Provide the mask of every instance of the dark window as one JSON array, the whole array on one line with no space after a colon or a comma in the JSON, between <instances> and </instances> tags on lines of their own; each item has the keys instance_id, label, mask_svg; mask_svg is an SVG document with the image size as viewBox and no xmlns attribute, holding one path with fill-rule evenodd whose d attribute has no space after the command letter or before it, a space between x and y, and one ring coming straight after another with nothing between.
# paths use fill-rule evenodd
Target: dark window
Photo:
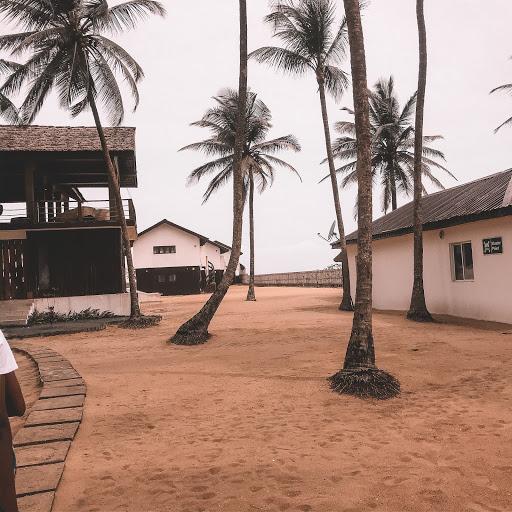
<instances>
[{"instance_id":1,"label":"dark window","mask_svg":"<svg viewBox=\"0 0 512 512\"><path fill-rule=\"evenodd\" d=\"M454 281L474 280L474 275L472 249L471 242L455 243L451 245L452 253L452 277Z\"/></svg>"},{"instance_id":2,"label":"dark window","mask_svg":"<svg viewBox=\"0 0 512 512\"><path fill-rule=\"evenodd\" d=\"M154 246L153 249L153 253L156 254L172 254L176 253L176 246Z\"/></svg>"},{"instance_id":3,"label":"dark window","mask_svg":"<svg viewBox=\"0 0 512 512\"><path fill-rule=\"evenodd\" d=\"M168 276L168 280L171 284L172 283L176 282L176 278L177 278L176 274L169 274Z\"/></svg>"},{"instance_id":4,"label":"dark window","mask_svg":"<svg viewBox=\"0 0 512 512\"><path fill-rule=\"evenodd\" d=\"M157 277L158 283L163 284L166 282L166 276L161 274L160 273Z\"/></svg>"}]
</instances>

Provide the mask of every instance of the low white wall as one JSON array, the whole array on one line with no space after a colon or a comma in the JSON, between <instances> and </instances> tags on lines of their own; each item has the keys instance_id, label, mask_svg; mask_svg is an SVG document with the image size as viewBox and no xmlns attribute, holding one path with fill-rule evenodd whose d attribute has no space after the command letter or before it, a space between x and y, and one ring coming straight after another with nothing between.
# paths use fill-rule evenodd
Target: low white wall
<instances>
[{"instance_id":1,"label":"low white wall","mask_svg":"<svg viewBox=\"0 0 512 512\"><path fill-rule=\"evenodd\" d=\"M49 307L54 307L54 311L59 314L67 314L69 311L78 313L89 308L93 309L97 309L101 312L109 311L117 316L130 316L130 295L127 293L120 294L112 294L84 296L64 297L35 299L33 307L42 312L48 311Z\"/></svg>"},{"instance_id":2,"label":"low white wall","mask_svg":"<svg viewBox=\"0 0 512 512\"><path fill-rule=\"evenodd\" d=\"M489 321L512 323L512 219L507 217L469 223L443 229L445 238L439 238L440 230L424 231L424 282L427 305L432 313L443 314ZM373 241L373 307L377 309L406 311L409 307L413 280L413 235L408 235ZM474 281L453 281L451 270L450 243L471 241L473 251ZM503 254L483 255L482 240L495 237L503 237ZM354 297L356 289L356 278L355 257L357 245L349 245L348 249L352 291Z\"/></svg>"}]
</instances>

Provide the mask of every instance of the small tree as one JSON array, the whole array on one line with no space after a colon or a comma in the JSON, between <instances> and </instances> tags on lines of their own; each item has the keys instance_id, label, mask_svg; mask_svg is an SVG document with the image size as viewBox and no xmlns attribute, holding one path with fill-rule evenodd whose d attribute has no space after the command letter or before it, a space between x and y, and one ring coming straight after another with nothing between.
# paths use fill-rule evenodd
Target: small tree
<instances>
[{"instance_id":1,"label":"small tree","mask_svg":"<svg viewBox=\"0 0 512 512\"><path fill-rule=\"evenodd\" d=\"M347 32L345 19L336 26L335 7L333 0L280 0L273 4L274 11L266 17L265 21L273 26L275 36L281 40L285 47L263 47L251 53L250 57L262 63L266 63L287 73L297 76L302 76L307 72L315 73L319 94L327 158L339 235L343 272L343 296L340 309L346 311L353 311L350 286L350 279L344 225L341 210L338 185L335 171L326 101L326 90L336 99L340 97L348 83L346 74L338 66L346 52Z\"/></svg>"},{"instance_id":2,"label":"small tree","mask_svg":"<svg viewBox=\"0 0 512 512\"><path fill-rule=\"evenodd\" d=\"M250 250L250 273L247 300L252 301L256 300L254 286L254 262L255 258L254 245L254 194L256 182L260 193L273 184L277 166L290 171L301 177L295 168L275 155L278 151L287 150L300 151L300 146L295 136L289 135L270 140L265 140L271 125L271 114L269 108L252 92L248 94L245 120L247 128L243 151L242 164L244 176L244 197L248 196L249 206ZM218 157L195 169L188 177L189 183L197 182L208 175L215 174L209 184L203 197L203 203L232 177L236 133L235 129L238 106L238 92L229 89L214 98L218 106L208 110L201 120L191 125L207 128L213 133L211 138L186 146L181 150L188 149L203 151L207 156Z\"/></svg>"},{"instance_id":3,"label":"small tree","mask_svg":"<svg viewBox=\"0 0 512 512\"><path fill-rule=\"evenodd\" d=\"M109 186L114 196L118 220L121 228L130 286L131 312L129 326L143 326L152 321L142 320L138 299L135 272L127 226L122 204L119 179L113 164L97 106L98 100L102 103L113 125L120 125L124 116L124 105L116 74L124 79L135 101L135 109L139 102L137 83L143 76L142 69L126 50L103 34L108 32L119 33L135 27L138 21L151 14L164 16L166 10L159 2L151 0L132 0L109 8L107 0L63 0L51 2L47 0L19 0L15 2L2 0L0 4L0 12L10 19L18 22L25 31L0 37L0 50L7 50L18 56L29 50L32 54L26 63L16 68L1 89L6 94L17 93L27 84L28 90L20 110L24 124L32 123L53 88L57 90L61 106L76 117L89 107L92 112L100 141L109 180Z\"/></svg>"},{"instance_id":4,"label":"small tree","mask_svg":"<svg viewBox=\"0 0 512 512\"><path fill-rule=\"evenodd\" d=\"M232 248L228 265L221 281L215 291L199 312L181 326L170 340L173 343L183 345L193 345L205 343L209 337L208 328L211 321L233 281L239 261L241 249L244 200L243 188L244 176L242 164L246 126L245 117L248 90L247 81L248 70L247 63L248 56L247 51L247 9L246 0L239 0L240 46L240 62L237 117L235 132L235 140L233 162L233 225Z\"/></svg>"}]
</instances>

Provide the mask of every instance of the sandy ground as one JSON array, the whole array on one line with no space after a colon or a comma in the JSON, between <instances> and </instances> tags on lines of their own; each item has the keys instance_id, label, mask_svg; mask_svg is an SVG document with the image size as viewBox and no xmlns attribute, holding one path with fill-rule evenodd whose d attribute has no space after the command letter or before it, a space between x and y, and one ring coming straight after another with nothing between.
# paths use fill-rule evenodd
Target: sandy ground
<instances>
[{"instance_id":1,"label":"sandy ground","mask_svg":"<svg viewBox=\"0 0 512 512\"><path fill-rule=\"evenodd\" d=\"M332 394L324 379L341 367L351 324L351 314L337 312L340 291L335 289L257 288L258 303L244 302L245 288L232 288L211 327L212 341L201 347L179 347L166 345L167 337L206 300L204 296L168 298L145 308L165 316L160 327L139 332L109 327L107 331L32 341L52 347L69 358L88 383L85 419L73 444L55 503L54 512L168 511L179 512L326 511L330 512L405 511L511 512L512 508L512 337L497 326L412 324L395 314L377 313L374 320L378 364L400 378L404 390L401 398L380 404Z\"/></svg>"},{"instance_id":2,"label":"sandy ground","mask_svg":"<svg viewBox=\"0 0 512 512\"><path fill-rule=\"evenodd\" d=\"M20 353L16 352L15 357L18 367L16 374L21 386L27 408L25 415L21 418L10 418L11 428L13 435L13 437L23 425L30 411L31 406L38 400L41 389L41 386L36 365L29 357Z\"/></svg>"}]
</instances>

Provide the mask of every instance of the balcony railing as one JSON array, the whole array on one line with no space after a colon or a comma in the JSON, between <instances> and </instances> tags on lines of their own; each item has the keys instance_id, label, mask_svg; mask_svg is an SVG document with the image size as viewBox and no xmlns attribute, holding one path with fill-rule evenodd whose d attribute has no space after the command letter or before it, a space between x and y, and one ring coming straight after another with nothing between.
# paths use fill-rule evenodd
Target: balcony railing
<instances>
[{"instance_id":1,"label":"balcony railing","mask_svg":"<svg viewBox=\"0 0 512 512\"><path fill-rule=\"evenodd\" d=\"M65 201L38 201L32 216L28 213L26 203L4 203L3 211L0 217L0 224L8 223L12 225L42 224L57 223L67 224L104 222L119 223L119 216L116 207L107 200L83 201L69 200ZM122 199L122 207L125 217L129 225L136 225L135 208L131 199Z\"/></svg>"}]
</instances>

